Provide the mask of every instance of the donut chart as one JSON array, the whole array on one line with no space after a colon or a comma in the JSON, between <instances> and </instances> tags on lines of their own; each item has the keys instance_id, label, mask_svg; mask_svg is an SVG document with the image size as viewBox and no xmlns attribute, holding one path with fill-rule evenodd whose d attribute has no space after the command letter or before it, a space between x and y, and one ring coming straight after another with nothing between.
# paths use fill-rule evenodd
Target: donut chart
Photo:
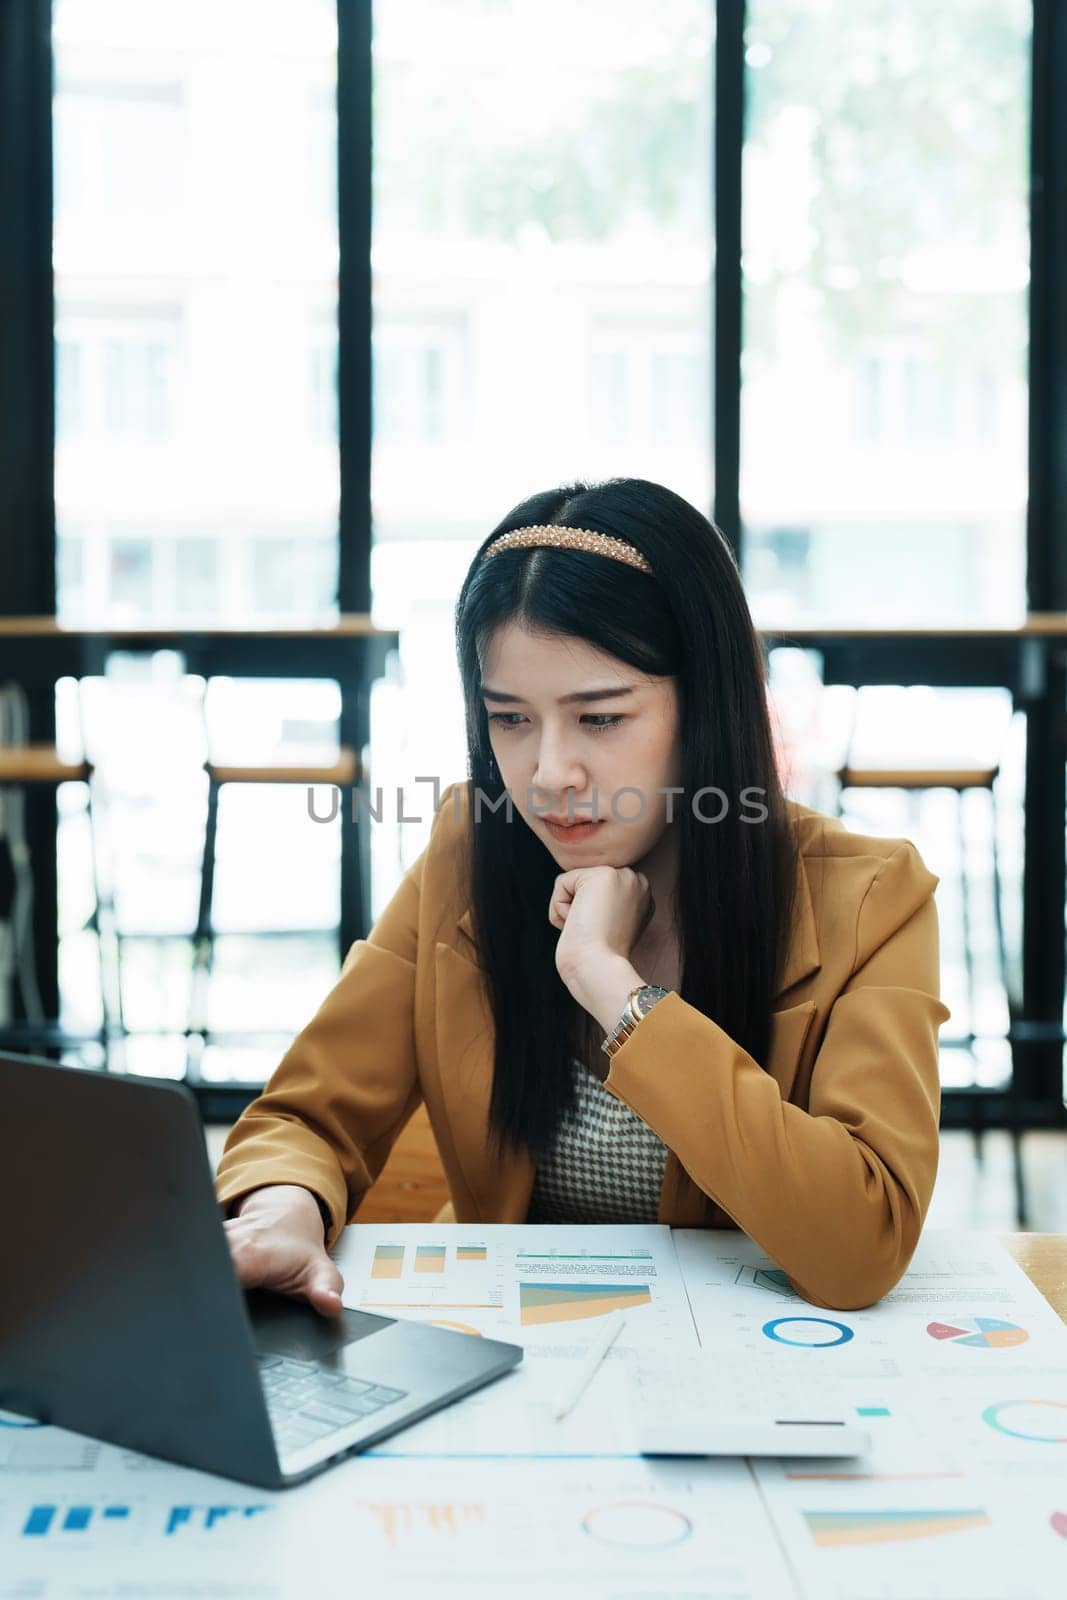
<instances>
[{"instance_id":1,"label":"donut chart","mask_svg":"<svg viewBox=\"0 0 1067 1600\"><path fill-rule=\"evenodd\" d=\"M687 1515L673 1507L642 1501L621 1501L590 1509L582 1519L581 1526L586 1535L599 1543L625 1549L662 1549L684 1543L692 1534L693 1524Z\"/></svg>"},{"instance_id":2,"label":"donut chart","mask_svg":"<svg viewBox=\"0 0 1067 1600\"><path fill-rule=\"evenodd\" d=\"M1067 1444L1067 1401L1043 1399L1028 1399L996 1403L985 1408L982 1413L982 1420L995 1431L1013 1438L1048 1444Z\"/></svg>"},{"instance_id":3,"label":"donut chart","mask_svg":"<svg viewBox=\"0 0 1067 1600\"><path fill-rule=\"evenodd\" d=\"M761 1331L772 1341L794 1346L809 1348L825 1348L845 1344L854 1338L853 1330L839 1322L827 1318L789 1316L774 1319L764 1324ZM789 1332L778 1331L788 1328Z\"/></svg>"}]
</instances>

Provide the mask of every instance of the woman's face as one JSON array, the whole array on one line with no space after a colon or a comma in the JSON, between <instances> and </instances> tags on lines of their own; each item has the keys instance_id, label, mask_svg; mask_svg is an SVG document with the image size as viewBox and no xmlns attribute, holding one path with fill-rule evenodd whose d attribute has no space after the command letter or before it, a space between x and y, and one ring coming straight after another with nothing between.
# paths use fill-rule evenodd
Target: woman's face
<instances>
[{"instance_id":1,"label":"woman's face","mask_svg":"<svg viewBox=\"0 0 1067 1600\"><path fill-rule=\"evenodd\" d=\"M592 864L631 865L647 855L663 834L669 814L679 815L682 797L663 794L663 789L680 784L681 759L676 679L651 677L576 637L534 634L511 622L494 631L483 664L483 693L493 753L514 805L563 870ZM568 822L602 818L598 825L569 832L546 821L546 816Z\"/></svg>"}]
</instances>

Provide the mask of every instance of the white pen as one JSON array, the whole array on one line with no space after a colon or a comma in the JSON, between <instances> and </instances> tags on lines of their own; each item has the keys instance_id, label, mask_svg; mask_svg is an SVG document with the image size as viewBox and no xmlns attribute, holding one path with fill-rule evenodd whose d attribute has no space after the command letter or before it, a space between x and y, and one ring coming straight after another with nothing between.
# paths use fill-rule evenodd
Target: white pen
<instances>
[{"instance_id":1,"label":"white pen","mask_svg":"<svg viewBox=\"0 0 1067 1600\"><path fill-rule=\"evenodd\" d=\"M569 1392L555 1403L554 1417L558 1420L565 1416L573 1407L582 1394L624 1325L624 1315L619 1311L613 1311L606 1319L598 1339L588 1352Z\"/></svg>"}]
</instances>

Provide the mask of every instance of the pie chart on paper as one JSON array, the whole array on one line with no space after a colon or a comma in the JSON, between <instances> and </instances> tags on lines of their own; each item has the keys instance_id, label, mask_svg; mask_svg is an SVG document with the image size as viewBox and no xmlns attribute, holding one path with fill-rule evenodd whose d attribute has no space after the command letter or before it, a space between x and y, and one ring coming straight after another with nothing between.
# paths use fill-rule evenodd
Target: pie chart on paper
<instances>
[{"instance_id":1,"label":"pie chart on paper","mask_svg":"<svg viewBox=\"0 0 1067 1600\"><path fill-rule=\"evenodd\" d=\"M971 1347L1000 1348L1014 1347L1028 1341L1029 1335L1025 1329L1011 1322L989 1317L978 1317L959 1320L952 1323L932 1322L927 1325L926 1332L932 1338Z\"/></svg>"}]
</instances>

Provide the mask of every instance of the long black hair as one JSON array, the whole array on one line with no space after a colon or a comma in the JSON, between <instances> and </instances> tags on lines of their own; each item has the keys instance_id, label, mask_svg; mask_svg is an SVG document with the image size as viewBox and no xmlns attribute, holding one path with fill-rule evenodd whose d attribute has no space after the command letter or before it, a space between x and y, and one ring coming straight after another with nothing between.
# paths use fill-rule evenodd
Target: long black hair
<instances>
[{"instance_id":1,"label":"long black hair","mask_svg":"<svg viewBox=\"0 0 1067 1600\"><path fill-rule=\"evenodd\" d=\"M676 493L647 479L615 478L599 483L574 482L527 498L513 508L479 547L458 596L454 625L467 724L469 796L466 869L477 947L496 1032L489 1134L497 1149L524 1149L536 1158L551 1148L561 1120L574 1102L572 1055L582 1055L603 1032L573 1000L556 971L554 953L559 934L546 915L559 864L521 816L512 816L492 750L482 694L482 668L490 638L498 627L511 621L538 633L580 638L644 673L677 678L682 767L672 826L680 830L679 875L672 908L681 954L681 997L718 1024L759 1063L765 1062L776 981L788 942L797 873L795 843L776 766L766 691L766 665L732 552L714 524ZM507 548L482 562L483 551L501 535L532 523L585 528L626 539L648 557L653 576L599 554L560 548ZM711 826L696 816L690 798L707 785L723 790L729 804L722 820ZM746 810L738 798L745 789L762 791ZM753 804L767 808L764 821L752 821ZM702 814L715 813L715 802L700 801Z\"/></svg>"}]
</instances>

